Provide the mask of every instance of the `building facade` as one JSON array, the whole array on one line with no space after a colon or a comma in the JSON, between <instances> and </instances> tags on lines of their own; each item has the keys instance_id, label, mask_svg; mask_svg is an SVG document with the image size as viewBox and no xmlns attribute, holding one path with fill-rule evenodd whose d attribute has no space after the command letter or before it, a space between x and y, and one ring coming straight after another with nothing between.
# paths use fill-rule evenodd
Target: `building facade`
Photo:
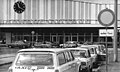
<instances>
[{"instance_id":1,"label":"building facade","mask_svg":"<svg viewBox=\"0 0 120 72\"><path fill-rule=\"evenodd\" d=\"M60 43L63 43L67 41L79 41L83 42L87 41L100 43L101 42L105 43L105 37L100 37L99 34L99 30L101 29L105 29L105 27L98 23L98 15L100 11L107 8L113 10L114 12L114 4L104 4L88 2L81 1L67 0L0 0L0 36L1 34L0 39L5 39L7 44L18 40L22 40L26 39L28 41L32 41L32 36L33 34L34 41L52 41ZM120 12L120 5L118 5L118 26L119 28ZM112 44L112 37L108 37L108 44ZM107 28L109 29L113 29L113 25L109 27ZM31 33L34 31L34 34Z\"/></svg>"}]
</instances>

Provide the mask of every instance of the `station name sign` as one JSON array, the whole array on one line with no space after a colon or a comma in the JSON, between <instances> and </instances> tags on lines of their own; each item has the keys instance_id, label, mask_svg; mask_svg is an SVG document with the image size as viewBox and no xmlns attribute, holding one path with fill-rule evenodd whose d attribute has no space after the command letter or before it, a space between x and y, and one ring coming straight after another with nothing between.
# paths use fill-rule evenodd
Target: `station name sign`
<instances>
[{"instance_id":1,"label":"station name sign","mask_svg":"<svg viewBox=\"0 0 120 72\"><path fill-rule=\"evenodd\" d=\"M106 29L108 30L104 29L99 29L99 36L103 37L107 36L110 37L114 36L114 30L112 29Z\"/></svg>"}]
</instances>

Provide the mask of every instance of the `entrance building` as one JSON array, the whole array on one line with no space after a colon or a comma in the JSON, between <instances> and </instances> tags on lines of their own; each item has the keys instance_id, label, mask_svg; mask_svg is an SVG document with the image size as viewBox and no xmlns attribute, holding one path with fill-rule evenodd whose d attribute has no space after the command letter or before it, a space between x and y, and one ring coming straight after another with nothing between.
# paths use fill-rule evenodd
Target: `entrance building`
<instances>
[{"instance_id":1,"label":"entrance building","mask_svg":"<svg viewBox=\"0 0 120 72\"><path fill-rule=\"evenodd\" d=\"M0 0L0 9L1 7L0 14L0 40L6 40L6 43L10 43L19 40L26 40L30 42L32 41L32 36L34 41L50 41L54 42L63 43L67 41L78 41L83 43L87 41L97 43L101 43L105 44L105 37L100 37L99 34L99 30L101 29L105 29L105 27L98 23L98 15L100 11L107 8L113 10L114 12L114 4L110 4L104 3L106 4L101 3L93 2L94 3L81 0L38 0ZM119 9L120 5L118 3L118 27L120 27L120 11ZM113 43L112 37L107 37L108 39L108 46L112 46L112 41ZM113 29L113 25L109 27L107 28L109 29ZM32 31L36 32L32 35L31 31L32 33ZM18 7L17 5L21 6L22 7ZM18 4L23 4L21 5Z\"/></svg>"}]
</instances>

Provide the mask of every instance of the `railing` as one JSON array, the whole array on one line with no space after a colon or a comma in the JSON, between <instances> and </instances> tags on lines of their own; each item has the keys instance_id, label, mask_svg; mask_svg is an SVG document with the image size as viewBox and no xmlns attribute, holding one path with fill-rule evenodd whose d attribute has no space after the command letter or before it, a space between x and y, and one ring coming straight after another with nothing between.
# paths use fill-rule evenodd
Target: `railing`
<instances>
[{"instance_id":1,"label":"railing","mask_svg":"<svg viewBox=\"0 0 120 72\"><path fill-rule=\"evenodd\" d=\"M3 24L91 24L91 22L97 22L97 20L83 19L50 19L48 20L42 19L38 20L0 20L0 21L1 26Z\"/></svg>"}]
</instances>

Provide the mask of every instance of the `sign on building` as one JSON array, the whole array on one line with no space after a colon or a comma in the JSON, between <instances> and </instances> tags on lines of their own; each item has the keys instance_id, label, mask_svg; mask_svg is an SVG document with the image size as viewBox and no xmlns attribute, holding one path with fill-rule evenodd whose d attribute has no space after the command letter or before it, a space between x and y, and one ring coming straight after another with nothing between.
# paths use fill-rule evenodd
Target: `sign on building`
<instances>
[{"instance_id":1,"label":"sign on building","mask_svg":"<svg viewBox=\"0 0 120 72\"><path fill-rule=\"evenodd\" d=\"M110 37L114 36L114 30L112 29L99 29L99 36L103 37L107 36Z\"/></svg>"}]
</instances>

